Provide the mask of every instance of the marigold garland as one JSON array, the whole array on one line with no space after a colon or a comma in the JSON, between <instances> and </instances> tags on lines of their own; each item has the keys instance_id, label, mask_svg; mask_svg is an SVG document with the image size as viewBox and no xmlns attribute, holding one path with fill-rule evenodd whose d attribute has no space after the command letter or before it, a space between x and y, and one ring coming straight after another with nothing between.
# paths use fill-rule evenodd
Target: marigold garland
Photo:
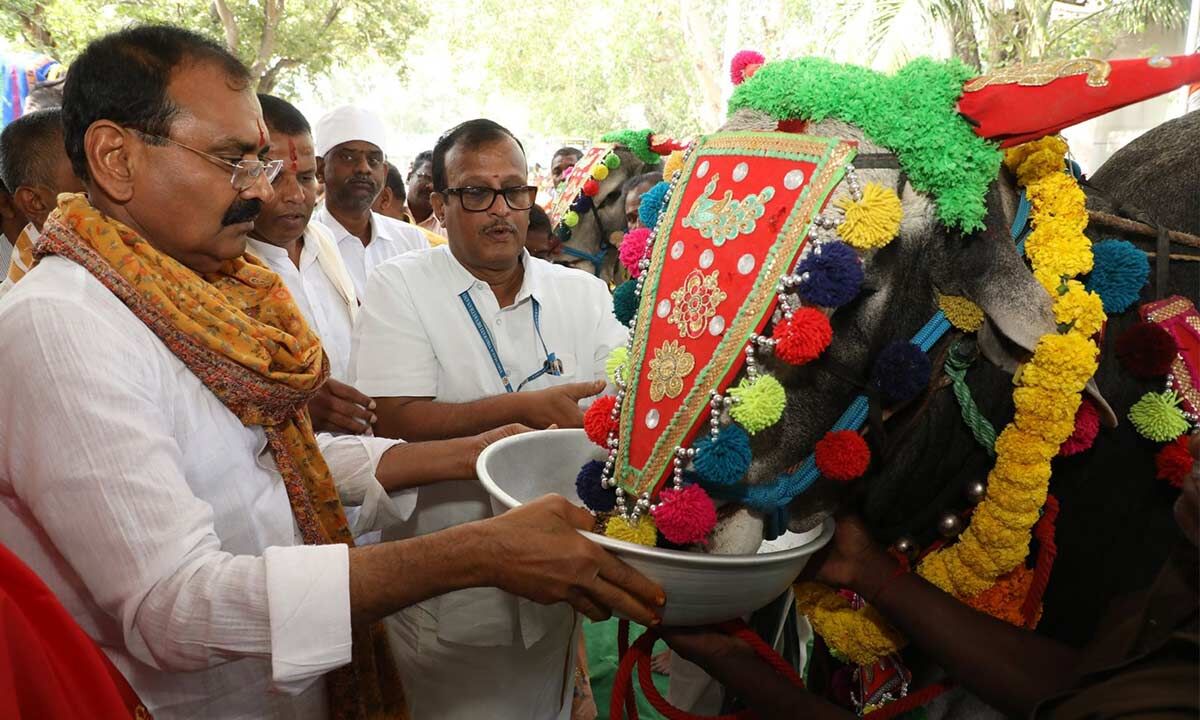
<instances>
[{"instance_id":1,"label":"marigold garland","mask_svg":"<svg viewBox=\"0 0 1200 720\"><path fill-rule=\"evenodd\" d=\"M1007 151L1006 162L1025 187L1032 206L1032 228L1026 246L1033 274L1054 299L1054 313L1064 331L1040 337L1030 361L1014 376L1015 419L999 434L995 447L997 460L988 478L988 494L975 510L970 524L954 544L927 555L916 571L929 582L965 601L1002 618L1014 617L1009 609L1025 582L1019 570L1027 556L1032 529L1046 500L1052 460L1074 429L1083 389L1097 369L1099 349L1090 339L1105 321L1100 297L1088 291L1074 278L1092 269L1091 242L1082 234L1088 220L1082 192L1062 168L1066 145L1060 138L1044 138ZM797 588L798 605L831 647L863 665L901 647L903 639L871 608L856 612L831 589L807 583Z\"/></svg>"}]
</instances>

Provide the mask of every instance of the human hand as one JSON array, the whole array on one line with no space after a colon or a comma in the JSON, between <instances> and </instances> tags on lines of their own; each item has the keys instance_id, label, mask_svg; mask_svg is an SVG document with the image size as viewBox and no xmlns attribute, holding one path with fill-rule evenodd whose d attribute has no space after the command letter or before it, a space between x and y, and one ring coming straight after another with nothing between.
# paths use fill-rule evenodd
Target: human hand
<instances>
[{"instance_id":1,"label":"human hand","mask_svg":"<svg viewBox=\"0 0 1200 720\"><path fill-rule=\"evenodd\" d=\"M615 611L643 625L658 625L657 611L666 601L660 587L576 531L589 530L595 525L593 515L557 495L548 495L508 511L484 523L487 528L487 547L491 550L485 575L488 584L543 604L565 601L592 620L605 620Z\"/></svg>"},{"instance_id":2,"label":"human hand","mask_svg":"<svg viewBox=\"0 0 1200 720\"><path fill-rule=\"evenodd\" d=\"M308 408L315 431L360 434L366 432L377 419L373 411L376 406L375 401L349 385L329 378L308 403Z\"/></svg>"},{"instance_id":3,"label":"human hand","mask_svg":"<svg viewBox=\"0 0 1200 720\"><path fill-rule=\"evenodd\" d=\"M469 450L464 457L468 477L475 477L477 460L484 449L496 442L507 437L532 431L531 427L518 423L511 423L479 434L465 439Z\"/></svg>"},{"instance_id":4,"label":"human hand","mask_svg":"<svg viewBox=\"0 0 1200 720\"><path fill-rule=\"evenodd\" d=\"M736 657L761 661L746 642L737 636L718 631L708 627L659 627L660 636L679 656L702 667L709 667L725 658Z\"/></svg>"},{"instance_id":5,"label":"human hand","mask_svg":"<svg viewBox=\"0 0 1200 720\"><path fill-rule=\"evenodd\" d=\"M532 392L516 394L525 402L524 423L532 427L541 429L553 425L564 428L580 428L583 423L583 412L579 407L579 401L603 392L606 384L604 380L570 383Z\"/></svg>"},{"instance_id":6,"label":"human hand","mask_svg":"<svg viewBox=\"0 0 1200 720\"><path fill-rule=\"evenodd\" d=\"M852 515L838 517L833 538L821 554L817 555L809 565L815 579L827 585L852 589L866 597L872 597L874 588L888 577L895 567L895 561L874 542L861 519Z\"/></svg>"}]
</instances>

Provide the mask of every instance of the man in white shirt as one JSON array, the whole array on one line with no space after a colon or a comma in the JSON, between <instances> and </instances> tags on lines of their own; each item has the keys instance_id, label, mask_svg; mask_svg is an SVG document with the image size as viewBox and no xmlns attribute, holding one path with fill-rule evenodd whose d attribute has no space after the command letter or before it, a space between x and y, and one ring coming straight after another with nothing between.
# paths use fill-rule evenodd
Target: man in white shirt
<instances>
[{"instance_id":1,"label":"man in white shirt","mask_svg":"<svg viewBox=\"0 0 1200 720\"><path fill-rule=\"evenodd\" d=\"M2 281L9 264L15 243L17 238L28 223L12 201L12 197L2 179L2 173L0 173L0 281Z\"/></svg>"},{"instance_id":2,"label":"man in white shirt","mask_svg":"<svg viewBox=\"0 0 1200 720\"><path fill-rule=\"evenodd\" d=\"M532 258L522 247L536 189L527 185L525 154L515 136L491 121L477 120L456 127L440 139L433 153L434 211L450 233L448 246L396 258L378 267L370 280L356 329L351 365L356 387L377 400L377 434L408 439L453 437L502 423L519 422L538 428L581 426L580 401L603 390L604 364L611 349L626 342L626 329L612 316L608 288L595 277ZM575 667L571 649L576 616L567 608L543 608L491 588L454 593L410 607L388 622L398 646L415 718L565 718L570 711L571 684L562 675ZM490 516L487 494L476 483L443 483L420 488L415 514L404 524L385 532L384 538L432 533Z\"/></svg>"},{"instance_id":3,"label":"man in white shirt","mask_svg":"<svg viewBox=\"0 0 1200 720\"><path fill-rule=\"evenodd\" d=\"M266 262L284 281L305 318L320 338L330 363L330 378L308 405L314 427L317 431L359 433L366 431L374 420L374 402L347 383L352 327L359 308L357 294L329 230L311 219L316 201L316 161L310 127L298 109L280 98L260 93L258 97L272 142L268 158L284 163L273 182L274 200L262 206L246 250Z\"/></svg>"},{"instance_id":4,"label":"man in white shirt","mask_svg":"<svg viewBox=\"0 0 1200 720\"><path fill-rule=\"evenodd\" d=\"M403 542L352 548L340 502L419 485L437 477L461 477L484 438L447 444L394 444L354 435L316 442L302 407L328 371L320 348L277 276L243 256L259 205L271 201L275 164L263 161L270 143L246 68L222 47L187 30L145 25L93 40L73 64L65 87L64 128L72 168L85 182L89 195L65 195L45 226L41 245L49 253L0 305L0 337L21 339L0 347L0 540L33 568L123 673L154 716L232 718L403 717L403 698L376 620L417 602L467 586L497 586L546 604L568 599L593 616L611 607L651 623L662 592L574 531L591 525L591 515L551 497L490 520Z\"/></svg>"},{"instance_id":5,"label":"man in white shirt","mask_svg":"<svg viewBox=\"0 0 1200 720\"><path fill-rule=\"evenodd\" d=\"M387 259L412 250L428 249L429 242L418 228L372 211L371 207L382 190L386 179L386 129L381 119L369 110L346 104L335 109L319 119L315 129L316 152L321 159L318 165L319 178L325 185L325 203L316 213L316 220L330 229L360 297L365 289L367 279L373 269Z\"/></svg>"}]
</instances>

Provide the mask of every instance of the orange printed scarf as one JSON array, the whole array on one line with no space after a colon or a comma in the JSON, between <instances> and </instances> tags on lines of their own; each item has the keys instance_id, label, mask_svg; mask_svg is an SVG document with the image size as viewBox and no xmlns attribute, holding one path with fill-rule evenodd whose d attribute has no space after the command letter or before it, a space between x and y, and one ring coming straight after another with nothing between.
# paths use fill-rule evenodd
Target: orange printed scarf
<instances>
[{"instance_id":1,"label":"orange printed scarf","mask_svg":"<svg viewBox=\"0 0 1200 720\"><path fill-rule=\"evenodd\" d=\"M119 298L244 424L262 426L288 494L292 512L306 544L353 543L335 485L315 439L306 405L328 376L328 363L317 336L310 330L280 277L250 255L226 262L218 272L201 276L155 248L131 229L96 210L83 195L64 195L45 225L35 256L58 255L80 264ZM408 718L401 681L381 622L353 629L353 663L327 674L331 717L340 720Z\"/></svg>"}]
</instances>

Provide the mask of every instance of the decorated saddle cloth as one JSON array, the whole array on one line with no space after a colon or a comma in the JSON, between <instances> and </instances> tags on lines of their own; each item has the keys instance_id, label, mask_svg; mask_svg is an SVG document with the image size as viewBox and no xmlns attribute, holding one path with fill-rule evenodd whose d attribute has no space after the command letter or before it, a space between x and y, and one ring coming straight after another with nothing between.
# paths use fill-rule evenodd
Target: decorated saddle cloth
<instances>
[{"instance_id":1,"label":"decorated saddle cloth","mask_svg":"<svg viewBox=\"0 0 1200 720\"><path fill-rule=\"evenodd\" d=\"M200 276L152 246L131 229L97 211L83 195L64 195L46 224L35 256L57 255L77 262L116 296L246 425L261 425L286 488L292 512L305 544L353 543L335 485L316 441L305 405L329 375L328 363L317 336L309 329L281 278L250 255L225 262L218 272ZM331 719L408 718L403 689L383 628L379 623L354 628L352 664L327 674Z\"/></svg>"}]
</instances>

